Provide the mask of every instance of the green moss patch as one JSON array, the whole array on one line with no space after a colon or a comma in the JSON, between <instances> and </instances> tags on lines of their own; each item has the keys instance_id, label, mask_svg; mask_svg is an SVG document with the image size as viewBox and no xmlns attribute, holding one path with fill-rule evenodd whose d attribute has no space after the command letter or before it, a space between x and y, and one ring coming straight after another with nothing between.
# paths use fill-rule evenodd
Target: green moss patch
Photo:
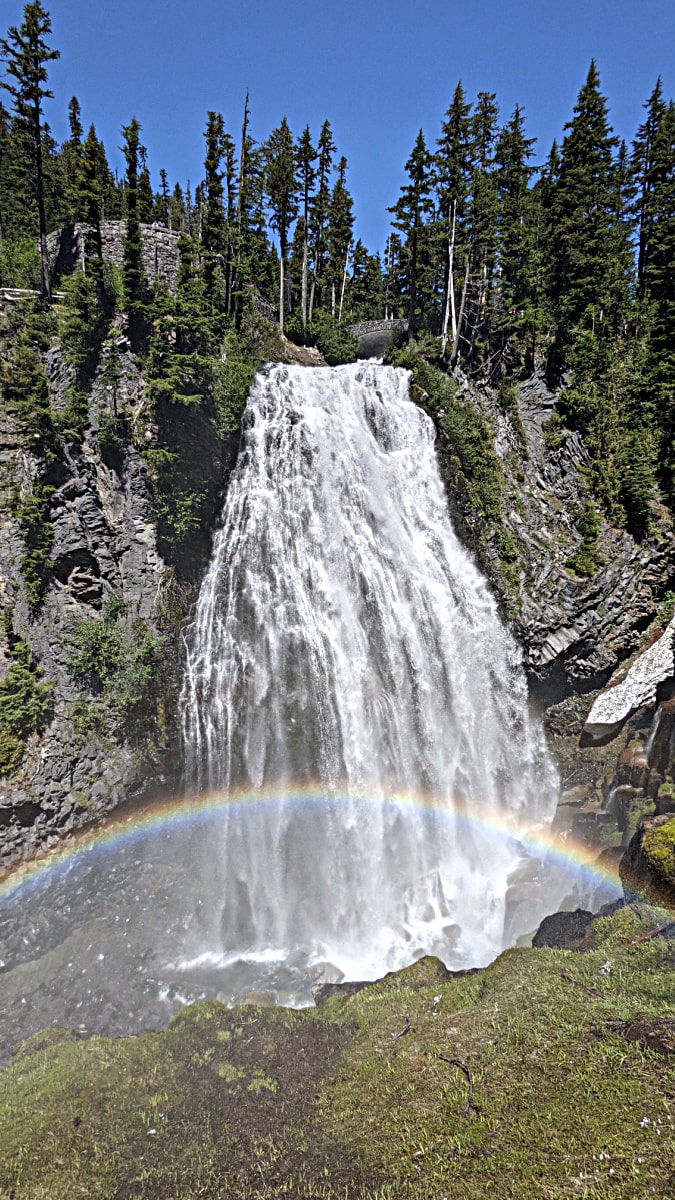
<instances>
[{"instance_id":1,"label":"green moss patch","mask_svg":"<svg viewBox=\"0 0 675 1200\"><path fill-rule=\"evenodd\" d=\"M350 995L335 994L319 1009L300 1012L202 1003L184 1010L163 1034L82 1042L59 1030L30 1039L0 1078L0 1196L15 1199L245 1197L406 1198L499 1200L627 1200L675 1192L675 1079L672 1075L675 1019L673 943L657 935L645 909L626 908L596 925L598 948L583 955L544 949L505 952L489 969L452 978L431 959ZM466 1116L469 1071L474 1084Z\"/></svg>"},{"instance_id":2,"label":"green moss patch","mask_svg":"<svg viewBox=\"0 0 675 1200\"><path fill-rule=\"evenodd\" d=\"M675 897L675 818L645 832L642 846L643 852L651 869L658 878L662 882L672 889Z\"/></svg>"}]
</instances>

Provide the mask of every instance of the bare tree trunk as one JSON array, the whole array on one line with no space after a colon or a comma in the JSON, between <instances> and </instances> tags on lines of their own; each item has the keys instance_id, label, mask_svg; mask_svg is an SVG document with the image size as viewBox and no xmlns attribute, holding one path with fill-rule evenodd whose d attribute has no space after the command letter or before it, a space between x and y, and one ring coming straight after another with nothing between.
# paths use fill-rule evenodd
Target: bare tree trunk
<instances>
[{"instance_id":1,"label":"bare tree trunk","mask_svg":"<svg viewBox=\"0 0 675 1200\"><path fill-rule=\"evenodd\" d=\"M442 333L442 355L445 356L448 338L448 324L451 311L452 317L452 329L453 345L456 334L456 320L454 290L454 256L456 221L456 200L452 202L452 218L451 235L448 245L448 271Z\"/></svg>"},{"instance_id":2,"label":"bare tree trunk","mask_svg":"<svg viewBox=\"0 0 675 1200\"><path fill-rule=\"evenodd\" d=\"M347 250L343 274L338 317L338 323L341 323L348 269L351 245Z\"/></svg>"},{"instance_id":3,"label":"bare tree trunk","mask_svg":"<svg viewBox=\"0 0 675 1200\"><path fill-rule=\"evenodd\" d=\"M467 254L467 259L466 268L457 326L454 337L451 358L451 365L455 365L458 358L460 336L464 313L468 285L470 265L470 256Z\"/></svg>"},{"instance_id":4,"label":"bare tree trunk","mask_svg":"<svg viewBox=\"0 0 675 1200\"><path fill-rule=\"evenodd\" d=\"M284 325L284 303L285 299L284 292L284 249L282 246L280 256L280 280L279 303L279 325L281 334L283 335Z\"/></svg>"},{"instance_id":5,"label":"bare tree trunk","mask_svg":"<svg viewBox=\"0 0 675 1200\"><path fill-rule=\"evenodd\" d=\"M301 313L303 328L305 330L307 323L307 295L308 273L308 248L306 223L305 225L303 240L302 284L301 295Z\"/></svg>"}]
</instances>

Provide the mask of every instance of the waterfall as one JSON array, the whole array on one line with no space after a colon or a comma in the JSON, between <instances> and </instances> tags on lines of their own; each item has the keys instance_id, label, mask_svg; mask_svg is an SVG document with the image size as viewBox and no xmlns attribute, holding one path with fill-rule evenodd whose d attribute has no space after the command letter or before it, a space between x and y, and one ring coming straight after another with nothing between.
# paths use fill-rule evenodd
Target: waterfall
<instances>
[{"instance_id":1,"label":"waterfall","mask_svg":"<svg viewBox=\"0 0 675 1200\"><path fill-rule=\"evenodd\" d=\"M257 375L244 416L242 444L192 625L187 632L187 664L181 700L186 773L190 790L229 796L193 869L209 884L202 960L221 964L274 964L326 976L373 977L425 953L437 953L451 966L482 965L502 949L508 882L521 861L517 840L504 829L551 819L558 780L540 728L528 713L526 683L519 652L482 577L453 532L436 459L432 421L409 399L410 373L372 362L330 369L272 365Z\"/></svg>"}]
</instances>

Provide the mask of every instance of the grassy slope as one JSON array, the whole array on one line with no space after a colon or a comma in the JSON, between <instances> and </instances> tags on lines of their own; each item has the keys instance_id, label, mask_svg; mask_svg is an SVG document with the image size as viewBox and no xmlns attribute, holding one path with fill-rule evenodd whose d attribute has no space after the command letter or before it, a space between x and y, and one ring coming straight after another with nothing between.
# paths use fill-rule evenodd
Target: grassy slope
<instances>
[{"instance_id":1,"label":"grassy slope","mask_svg":"<svg viewBox=\"0 0 675 1200\"><path fill-rule=\"evenodd\" d=\"M209 1003L186 1009L164 1033L117 1040L94 1038L85 1043L53 1030L28 1040L0 1078L0 1196L4 1198L141 1197L349 1197L530 1200L671 1197L675 1195L675 959L673 943L660 936L639 941L653 926L646 913L627 908L595 926L597 947L584 954L547 950L509 950L485 971L449 980L430 959L347 998L337 995L321 1009L299 1012L248 1007L231 1010ZM436 1058L439 1052L468 1064L475 1082L473 1109L462 1119L468 1084L461 1070Z\"/></svg>"}]
</instances>

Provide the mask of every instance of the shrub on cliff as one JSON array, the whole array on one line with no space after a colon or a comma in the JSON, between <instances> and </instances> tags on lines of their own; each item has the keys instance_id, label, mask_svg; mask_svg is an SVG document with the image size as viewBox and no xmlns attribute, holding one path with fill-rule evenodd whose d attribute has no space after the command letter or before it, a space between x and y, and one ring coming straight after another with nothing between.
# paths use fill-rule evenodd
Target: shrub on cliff
<instances>
[{"instance_id":1,"label":"shrub on cliff","mask_svg":"<svg viewBox=\"0 0 675 1200\"><path fill-rule=\"evenodd\" d=\"M6 675L0 682L0 774L10 774L18 765L23 755L28 738L34 733L42 733L49 722L52 710L52 685L42 680L39 668L33 665L28 642L15 634L10 609L3 613L4 638L10 662Z\"/></svg>"}]
</instances>

